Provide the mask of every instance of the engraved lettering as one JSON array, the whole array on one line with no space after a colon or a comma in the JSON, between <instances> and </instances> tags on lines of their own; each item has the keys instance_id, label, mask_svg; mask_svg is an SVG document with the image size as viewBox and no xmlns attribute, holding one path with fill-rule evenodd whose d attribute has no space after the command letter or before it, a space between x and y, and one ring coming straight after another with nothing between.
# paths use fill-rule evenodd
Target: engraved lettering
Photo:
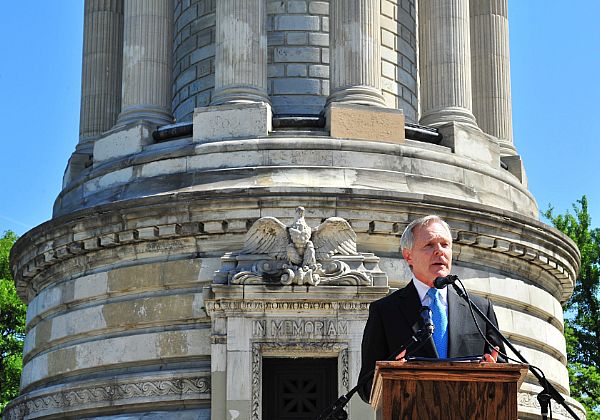
<instances>
[{"instance_id":1,"label":"engraved lettering","mask_svg":"<svg viewBox=\"0 0 600 420\"><path fill-rule=\"evenodd\" d=\"M272 328L271 334L268 335L271 337L275 337L282 336L283 334L283 326L284 322L282 321L281 320L278 324L277 321L273 320L271 324L271 330Z\"/></svg>"},{"instance_id":2,"label":"engraved lettering","mask_svg":"<svg viewBox=\"0 0 600 420\"><path fill-rule=\"evenodd\" d=\"M264 337L266 334L266 321L264 320L255 320L253 323L253 336L258 337Z\"/></svg>"}]
</instances>

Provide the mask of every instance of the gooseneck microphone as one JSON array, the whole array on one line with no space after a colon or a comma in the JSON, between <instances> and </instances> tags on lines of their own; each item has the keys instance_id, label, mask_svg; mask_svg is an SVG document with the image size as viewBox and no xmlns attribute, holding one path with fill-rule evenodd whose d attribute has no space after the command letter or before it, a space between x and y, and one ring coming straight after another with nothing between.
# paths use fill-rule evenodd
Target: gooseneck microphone
<instances>
[{"instance_id":1,"label":"gooseneck microphone","mask_svg":"<svg viewBox=\"0 0 600 420\"><path fill-rule=\"evenodd\" d=\"M437 277L434 281L434 287L438 289L442 289L446 287L446 286L450 284L454 285L455 282L459 279L458 276L454 275L448 275L444 277Z\"/></svg>"},{"instance_id":2,"label":"gooseneck microphone","mask_svg":"<svg viewBox=\"0 0 600 420\"><path fill-rule=\"evenodd\" d=\"M538 396L543 420L547 419L547 411L549 400L553 399L557 402L575 419L579 420L579 418L571 408L565 401L565 399L547 379L541 370L531 365L490 320L470 298L466 289L457 275L450 275L443 277L439 277L434 280L434 286L440 290L450 284L456 292L469 306L472 312L472 316L475 323L478 326L473 311L477 313L485 322L489 328L493 330L506 345L516 355L520 362L528 365L530 371L537 379L543 389ZM487 339L478 327L479 331L487 343ZM509 360L515 360L505 355Z\"/></svg>"},{"instance_id":3,"label":"gooseneck microphone","mask_svg":"<svg viewBox=\"0 0 600 420\"><path fill-rule=\"evenodd\" d=\"M405 358L416 352L428 341L432 339L432 335L434 328L431 311L428 306L422 306L419 311L418 323L418 331L416 331L407 343L405 343L386 358L385 360L391 361L395 360L398 355L405 351ZM348 415L344 409L345 405L349 402L352 397L358 390L362 386L372 378L375 371L375 368L358 379L356 386L347 393L341 396L330 406L324 409L317 420L326 420L330 419L341 420L347 420ZM435 357L437 358L437 350L435 350Z\"/></svg>"}]
</instances>

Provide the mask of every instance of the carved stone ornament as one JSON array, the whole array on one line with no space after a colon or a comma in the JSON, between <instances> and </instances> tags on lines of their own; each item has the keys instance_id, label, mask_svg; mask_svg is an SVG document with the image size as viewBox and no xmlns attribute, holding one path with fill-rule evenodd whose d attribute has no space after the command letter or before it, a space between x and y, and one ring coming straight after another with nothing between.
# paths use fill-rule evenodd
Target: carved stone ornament
<instances>
[{"instance_id":1,"label":"carved stone ornament","mask_svg":"<svg viewBox=\"0 0 600 420\"><path fill-rule=\"evenodd\" d=\"M288 227L273 217L263 217L255 222L246 235L244 248L240 251L228 253L221 258L222 264L221 269L215 273L214 284L243 284L322 285L359 285L364 286L386 284L387 276L378 268L379 258L371 253L358 253L356 247L356 233L345 219L337 217L330 217L314 228L309 227L304 218L304 207L297 207L295 222Z\"/></svg>"},{"instance_id":2,"label":"carved stone ornament","mask_svg":"<svg viewBox=\"0 0 600 420\"><path fill-rule=\"evenodd\" d=\"M7 420L19 420L44 416L44 412L55 410L64 411L82 409L98 405L108 405L113 406L120 402L127 404L127 400L139 399L168 398L178 401L182 401L187 397L193 397L203 399L210 398L211 387L210 378L202 376L177 379L158 379L135 382L103 385L92 387L80 387L15 401L13 405L8 406L3 418Z\"/></svg>"}]
</instances>

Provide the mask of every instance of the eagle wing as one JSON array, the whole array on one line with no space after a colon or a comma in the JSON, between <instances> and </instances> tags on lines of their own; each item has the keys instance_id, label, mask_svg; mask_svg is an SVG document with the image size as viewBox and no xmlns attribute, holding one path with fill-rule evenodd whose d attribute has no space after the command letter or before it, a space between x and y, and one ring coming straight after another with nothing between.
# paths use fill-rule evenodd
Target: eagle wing
<instances>
[{"instance_id":1,"label":"eagle wing","mask_svg":"<svg viewBox=\"0 0 600 420\"><path fill-rule=\"evenodd\" d=\"M242 251L243 254L267 254L276 259L287 259L286 248L289 242L286 226L277 219L273 217L264 217L257 220L250 228L246 235L244 247Z\"/></svg>"},{"instance_id":2,"label":"eagle wing","mask_svg":"<svg viewBox=\"0 0 600 420\"><path fill-rule=\"evenodd\" d=\"M330 217L313 230L312 239L316 254L317 261L331 258L334 254L351 255L357 255L356 242L356 234L350 225L345 219L337 217Z\"/></svg>"}]
</instances>

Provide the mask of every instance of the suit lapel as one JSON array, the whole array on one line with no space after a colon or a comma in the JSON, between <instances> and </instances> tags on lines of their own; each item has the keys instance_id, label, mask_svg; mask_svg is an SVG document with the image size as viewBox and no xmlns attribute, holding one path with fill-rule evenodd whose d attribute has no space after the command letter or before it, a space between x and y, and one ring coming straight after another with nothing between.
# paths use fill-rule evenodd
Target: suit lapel
<instances>
[{"instance_id":1,"label":"suit lapel","mask_svg":"<svg viewBox=\"0 0 600 420\"><path fill-rule=\"evenodd\" d=\"M460 356L459 351L461 343L461 338L460 337L471 316L468 306L464 300L457 295L453 288L448 287L448 322L449 328L448 353L448 357L456 357Z\"/></svg>"},{"instance_id":2,"label":"suit lapel","mask_svg":"<svg viewBox=\"0 0 600 420\"><path fill-rule=\"evenodd\" d=\"M411 331L407 339L409 339L411 335L418 331L419 327L418 323L419 319L419 312L421 308L421 300L412 280L407 286L397 291L398 297L398 307ZM433 340L429 339L413 356L430 357L435 357L435 353Z\"/></svg>"}]
</instances>

